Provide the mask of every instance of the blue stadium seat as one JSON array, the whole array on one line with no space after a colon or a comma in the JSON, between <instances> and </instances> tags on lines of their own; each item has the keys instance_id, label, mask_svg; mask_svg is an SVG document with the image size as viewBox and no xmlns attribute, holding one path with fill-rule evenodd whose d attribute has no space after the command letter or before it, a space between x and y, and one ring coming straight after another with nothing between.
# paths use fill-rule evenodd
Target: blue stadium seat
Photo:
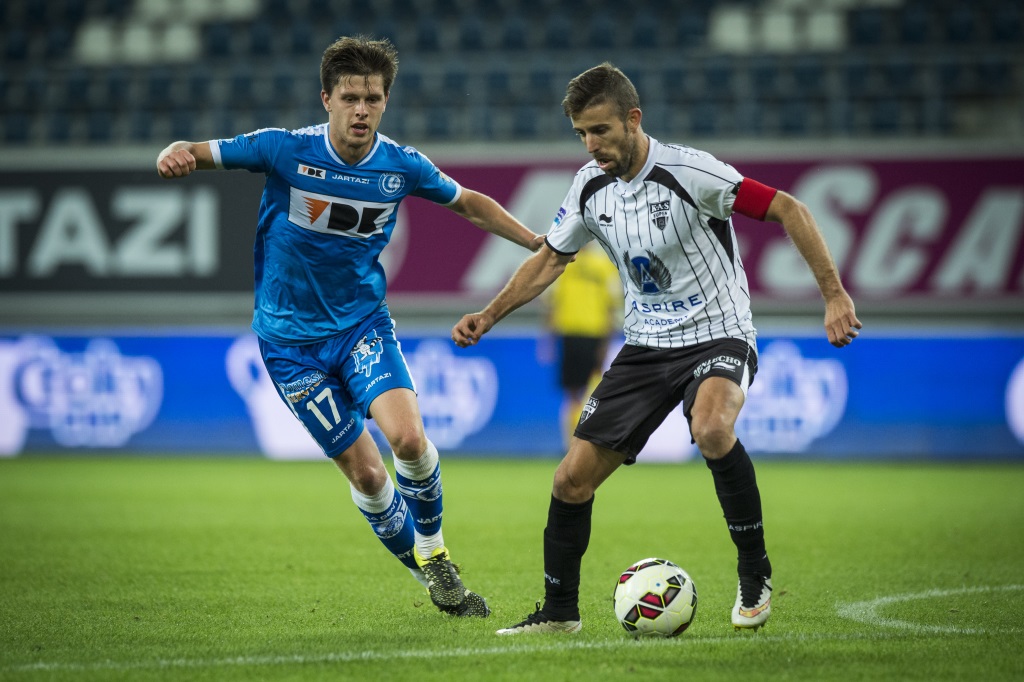
<instances>
[{"instance_id":1,"label":"blue stadium seat","mask_svg":"<svg viewBox=\"0 0 1024 682\"><path fill-rule=\"evenodd\" d=\"M708 100L701 100L696 102L689 108L690 114L690 134L699 137L706 137L715 135L719 130L723 113L717 104Z\"/></svg>"},{"instance_id":2,"label":"blue stadium seat","mask_svg":"<svg viewBox=\"0 0 1024 682\"><path fill-rule=\"evenodd\" d=\"M5 46L3 53L6 60L13 62L19 62L23 61L27 58L29 47L29 35L27 31L19 27L6 30L6 35L4 41Z\"/></svg>"},{"instance_id":3,"label":"blue stadium seat","mask_svg":"<svg viewBox=\"0 0 1024 682\"><path fill-rule=\"evenodd\" d=\"M464 100L469 91L469 77L467 71L460 66L452 64L443 74L441 86L441 95L445 102L460 102Z\"/></svg>"},{"instance_id":4,"label":"blue stadium seat","mask_svg":"<svg viewBox=\"0 0 1024 682\"><path fill-rule=\"evenodd\" d=\"M105 143L112 141L113 123L111 112L104 110L93 110L88 113L87 118L87 122L86 139L91 143ZM174 139L189 139L182 137Z\"/></svg>"},{"instance_id":5,"label":"blue stadium seat","mask_svg":"<svg viewBox=\"0 0 1024 682\"><path fill-rule=\"evenodd\" d=\"M246 108L253 106L255 99L253 72L247 64L240 63L233 68L229 76L228 97L228 105L235 109Z\"/></svg>"},{"instance_id":6,"label":"blue stadium seat","mask_svg":"<svg viewBox=\"0 0 1024 682\"><path fill-rule=\"evenodd\" d=\"M152 110L164 109L171 98L171 91L173 83L173 76L171 70L164 66L158 66L149 69L143 99L143 106Z\"/></svg>"},{"instance_id":7,"label":"blue stadium seat","mask_svg":"<svg viewBox=\"0 0 1024 682\"><path fill-rule=\"evenodd\" d=\"M16 145L24 144L28 142L30 136L31 124L31 119L29 115L21 112L6 112L2 119L2 123L4 135L4 141L9 144Z\"/></svg>"},{"instance_id":8,"label":"blue stadium seat","mask_svg":"<svg viewBox=\"0 0 1024 682\"><path fill-rule=\"evenodd\" d=\"M781 93L781 69L777 58L772 55L753 55L749 70L752 89L755 95L760 98L771 97L779 97Z\"/></svg>"},{"instance_id":9,"label":"blue stadium seat","mask_svg":"<svg viewBox=\"0 0 1024 682\"><path fill-rule=\"evenodd\" d=\"M475 14L470 13L461 18L458 30L458 46L460 50L474 52L481 51L484 47L484 42L483 38L485 31L485 27L481 18Z\"/></svg>"},{"instance_id":10,"label":"blue stadium seat","mask_svg":"<svg viewBox=\"0 0 1024 682\"><path fill-rule=\"evenodd\" d=\"M72 33L69 26L62 24L47 27L46 33L44 54L47 59L56 60L65 57L69 52L72 45Z\"/></svg>"},{"instance_id":11,"label":"blue stadium seat","mask_svg":"<svg viewBox=\"0 0 1024 682\"><path fill-rule=\"evenodd\" d=\"M842 77L844 93L854 97L861 97L873 93L875 88L872 66L861 53L854 53L847 56L842 66Z\"/></svg>"},{"instance_id":12,"label":"blue stadium seat","mask_svg":"<svg viewBox=\"0 0 1024 682\"><path fill-rule=\"evenodd\" d=\"M226 58L232 55L233 28L229 23L221 21L216 21L206 25L203 36L203 48L205 56L216 59Z\"/></svg>"},{"instance_id":13,"label":"blue stadium seat","mask_svg":"<svg viewBox=\"0 0 1024 682\"><path fill-rule=\"evenodd\" d=\"M876 99L871 102L870 115L870 129L872 133L880 135L892 135L899 134L902 130L902 105L899 99L890 97Z\"/></svg>"},{"instance_id":14,"label":"blue stadium seat","mask_svg":"<svg viewBox=\"0 0 1024 682\"><path fill-rule=\"evenodd\" d=\"M129 98L132 80L130 72L124 66L114 66L99 70L99 84L97 88L98 100L117 110L128 108L133 105Z\"/></svg>"},{"instance_id":15,"label":"blue stadium seat","mask_svg":"<svg viewBox=\"0 0 1024 682\"><path fill-rule=\"evenodd\" d=\"M273 56L275 52L275 45L279 39L278 30L272 22L265 18L259 18L250 25L248 29L248 55L255 57L262 57Z\"/></svg>"},{"instance_id":16,"label":"blue stadium seat","mask_svg":"<svg viewBox=\"0 0 1024 682\"><path fill-rule=\"evenodd\" d=\"M975 76L975 90L983 94L994 95L1002 94L1013 88L1013 65L1006 56L994 54L985 54L980 57L974 68Z\"/></svg>"},{"instance_id":17,"label":"blue stadium seat","mask_svg":"<svg viewBox=\"0 0 1024 682\"><path fill-rule=\"evenodd\" d=\"M851 44L860 46L871 45L877 45L885 42L884 36L887 19L884 11L877 7L865 7L851 10L848 14L848 24L849 36Z\"/></svg>"},{"instance_id":18,"label":"blue stadium seat","mask_svg":"<svg viewBox=\"0 0 1024 682\"><path fill-rule=\"evenodd\" d=\"M810 131L810 113L813 106L812 101L800 99L787 99L782 103L779 113L779 131L785 136L804 136Z\"/></svg>"},{"instance_id":19,"label":"blue stadium seat","mask_svg":"<svg viewBox=\"0 0 1024 682\"><path fill-rule=\"evenodd\" d=\"M291 24L289 37L288 38L290 51L292 55L299 56L311 55L321 48L316 42L314 31L312 24L305 20L296 20Z\"/></svg>"},{"instance_id":20,"label":"blue stadium seat","mask_svg":"<svg viewBox=\"0 0 1024 682\"><path fill-rule=\"evenodd\" d=\"M702 66L703 87L705 95L728 95L732 93L734 77L734 63L730 57L722 56L715 56L706 60Z\"/></svg>"},{"instance_id":21,"label":"blue stadium seat","mask_svg":"<svg viewBox=\"0 0 1024 682\"><path fill-rule=\"evenodd\" d=\"M978 22L972 6L961 2L942 13L944 21L944 33L947 41L954 44L962 44L975 42L979 39Z\"/></svg>"},{"instance_id":22,"label":"blue stadium seat","mask_svg":"<svg viewBox=\"0 0 1024 682\"><path fill-rule=\"evenodd\" d=\"M932 15L930 6L917 1L901 9L898 15L900 43L906 45L920 45L930 43L932 39Z\"/></svg>"},{"instance_id":23,"label":"blue stadium seat","mask_svg":"<svg viewBox=\"0 0 1024 682\"><path fill-rule=\"evenodd\" d=\"M71 137L72 119L70 115L63 111L54 111L49 114L47 121L47 140L51 143L66 143L70 141Z\"/></svg>"},{"instance_id":24,"label":"blue stadium seat","mask_svg":"<svg viewBox=\"0 0 1024 682\"><path fill-rule=\"evenodd\" d=\"M524 105L516 108L513 117L512 133L515 139L531 139L535 138L537 134L539 117L546 114L542 110L538 110L538 108Z\"/></svg>"},{"instance_id":25,"label":"blue stadium seat","mask_svg":"<svg viewBox=\"0 0 1024 682\"><path fill-rule=\"evenodd\" d=\"M66 74L62 96L69 109L79 111L88 107L90 99L90 91L92 83L92 76L88 70L83 67L76 67Z\"/></svg>"},{"instance_id":26,"label":"blue stadium seat","mask_svg":"<svg viewBox=\"0 0 1024 682\"><path fill-rule=\"evenodd\" d=\"M487 103L494 105L507 105L513 102L516 98L516 94L512 91L510 74L507 69L494 67L485 74L485 84Z\"/></svg>"},{"instance_id":27,"label":"blue stadium seat","mask_svg":"<svg viewBox=\"0 0 1024 682\"><path fill-rule=\"evenodd\" d=\"M590 21L586 29L586 35L585 46L597 50L606 50L610 49L614 46L617 34L621 29L606 12L595 12L590 16Z\"/></svg>"},{"instance_id":28,"label":"blue stadium seat","mask_svg":"<svg viewBox=\"0 0 1024 682\"><path fill-rule=\"evenodd\" d=\"M548 49L557 50L564 50L572 47L572 40L575 30L574 24L567 14L557 10L550 14L545 24L543 46Z\"/></svg>"},{"instance_id":29,"label":"blue stadium seat","mask_svg":"<svg viewBox=\"0 0 1024 682\"><path fill-rule=\"evenodd\" d=\"M129 136L133 141L141 143L149 142L152 140L153 116L149 111L138 110L131 115Z\"/></svg>"},{"instance_id":30,"label":"blue stadium seat","mask_svg":"<svg viewBox=\"0 0 1024 682\"><path fill-rule=\"evenodd\" d=\"M1018 45L1024 41L1024 30L1022 30L1022 10L1016 0L1005 0L997 5L989 15L990 25L990 33L994 42L1001 44Z\"/></svg>"},{"instance_id":31,"label":"blue stadium seat","mask_svg":"<svg viewBox=\"0 0 1024 682\"><path fill-rule=\"evenodd\" d=\"M681 66L670 66L662 70L660 78L661 84L660 90L666 102L670 104L678 104L686 102L690 75L688 71Z\"/></svg>"},{"instance_id":32,"label":"blue stadium seat","mask_svg":"<svg viewBox=\"0 0 1024 682\"><path fill-rule=\"evenodd\" d=\"M882 65L882 72L887 86L891 93L898 95L915 92L921 85L921 80L918 76L915 64L905 53L897 52L889 55Z\"/></svg>"},{"instance_id":33,"label":"blue stadium seat","mask_svg":"<svg viewBox=\"0 0 1024 682\"><path fill-rule=\"evenodd\" d=\"M657 46L662 28L656 15L648 9L642 7L634 14L629 44L631 48L636 49L653 48Z\"/></svg>"},{"instance_id":34,"label":"blue stadium seat","mask_svg":"<svg viewBox=\"0 0 1024 682\"><path fill-rule=\"evenodd\" d=\"M441 45L440 28L437 22L432 17L423 17L417 24L415 42L416 49L423 52L436 52L440 50Z\"/></svg>"},{"instance_id":35,"label":"blue stadium seat","mask_svg":"<svg viewBox=\"0 0 1024 682\"><path fill-rule=\"evenodd\" d=\"M826 91L825 66L823 59L818 54L801 54L795 58L792 67L792 75L797 94L806 97L816 97L824 95Z\"/></svg>"},{"instance_id":36,"label":"blue stadium seat","mask_svg":"<svg viewBox=\"0 0 1024 682\"><path fill-rule=\"evenodd\" d=\"M435 107L430 108L427 112L426 135L429 138L435 140L447 140L451 135L451 123L452 113L450 109L446 107Z\"/></svg>"},{"instance_id":37,"label":"blue stadium seat","mask_svg":"<svg viewBox=\"0 0 1024 682\"><path fill-rule=\"evenodd\" d=\"M213 94L213 72L204 61L200 60L193 63L189 66L186 78L186 90L188 99L193 106L198 105L202 105L207 102Z\"/></svg>"},{"instance_id":38,"label":"blue stadium seat","mask_svg":"<svg viewBox=\"0 0 1024 682\"><path fill-rule=\"evenodd\" d=\"M695 7L689 11L678 11L675 28L675 44L684 47L696 47L704 45L706 40L708 19L703 8L699 9Z\"/></svg>"},{"instance_id":39,"label":"blue stadium seat","mask_svg":"<svg viewBox=\"0 0 1024 682\"><path fill-rule=\"evenodd\" d=\"M499 44L502 49L516 51L526 49L528 42L528 27L524 19L517 14L508 17L503 23Z\"/></svg>"}]
</instances>

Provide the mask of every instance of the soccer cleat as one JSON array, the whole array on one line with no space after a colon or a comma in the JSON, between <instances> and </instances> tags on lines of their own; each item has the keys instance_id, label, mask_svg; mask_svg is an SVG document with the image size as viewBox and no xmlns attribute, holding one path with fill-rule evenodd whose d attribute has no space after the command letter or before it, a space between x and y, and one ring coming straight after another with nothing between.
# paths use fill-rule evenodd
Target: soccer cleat
<instances>
[{"instance_id":1,"label":"soccer cleat","mask_svg":"<svg viewBox=\"0 0 1024 682\"><path fill-rule=\"evenodd\" d=\"M511 635L528 632L533 633L574 633L580 631L582 627L581 620L556 621L548 618L541 610L539 601L534 612L527 616L525 620L513 626L497 630L496 635Z\"/></svg>"},{"instance_id":2,"label":"soccer cleat","mask_svg":"<svg viewBox=\"0 0 1024 682\"><path fill-rule=\"evenodd\" d=\"M732 623L736 630L749 629L756 630L765 624L771 614L771 602L772 582L771 578L758 575L740 575L737 596L732 613Z\"/></svg>"},{"instance_id":3,"label":"soccer cleat","mask_svg":"<svg viewBox=\"0 0 1024 682\"><path fill-rule=\"evenodd\" d=\"M488 617L490 611L483 597L465 588L455 566L451 563L447 548L442 547L434 550L430 558L424 560L416 551L415 558L427 581L427 587L432 603L442 612L461 617L475 616L480 617Z\"/></svg>"}]
</instances>

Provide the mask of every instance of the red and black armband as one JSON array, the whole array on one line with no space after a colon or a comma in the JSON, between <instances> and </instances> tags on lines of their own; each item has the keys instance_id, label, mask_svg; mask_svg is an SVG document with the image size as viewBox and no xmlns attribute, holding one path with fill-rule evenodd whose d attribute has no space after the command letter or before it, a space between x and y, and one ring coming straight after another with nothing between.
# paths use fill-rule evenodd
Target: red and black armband
<instances>
[{"instance_id":1,"label":"red and black armband","mask_svg":"<svg viewBox=\"0 0 1024 682\"><path fill-rule=\"evenodd\" d=\"M764 221L769 205L779 190L745 177L738 186L733 206L733 212L758 220Z\"/></svg>"}]
</instances>

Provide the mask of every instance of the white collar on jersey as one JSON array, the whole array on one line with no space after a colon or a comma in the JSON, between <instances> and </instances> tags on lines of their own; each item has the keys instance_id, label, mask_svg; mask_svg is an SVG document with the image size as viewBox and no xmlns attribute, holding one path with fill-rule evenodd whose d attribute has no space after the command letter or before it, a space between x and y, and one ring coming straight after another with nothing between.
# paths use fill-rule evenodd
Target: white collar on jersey
<instances>
[{"instance_id":1,"label":"white collar on jersey","mask_svg":"<svg viewBox=\"0 0 1024 682\"><path fill-rule=\"evenodd\" d=\"M657 156L655 148L660 144L657 140L649 135L647 135L649 143L647 158L644 165L636 176L628 182L617 177L616 191L622 196L627 196L635 193L643 187L644 180L649 174L653 168Z\"/></svg>"},{"instance_id":2,"label":"white collar on jersey","mask_svg":"<svg viewBox=\"0 0 1024 682\"><path fill-rule=\"evenodd\" d=\"M333 147L330 141L329 132L329 125L325 127L323 139L327 152L332 159L343 166L355 168L363 165L369 161L374 155L381 143L381 139L379 134L375 133L374 144L364 157L357 163L353 166L342 160Z\"/></svg>"}]
</instances>

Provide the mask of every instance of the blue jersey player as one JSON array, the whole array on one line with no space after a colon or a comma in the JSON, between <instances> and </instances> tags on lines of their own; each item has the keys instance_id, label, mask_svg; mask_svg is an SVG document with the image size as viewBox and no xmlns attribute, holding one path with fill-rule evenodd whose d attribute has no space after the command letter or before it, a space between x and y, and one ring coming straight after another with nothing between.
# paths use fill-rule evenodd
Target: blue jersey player
<instances>
[{"instance_id":1,"label":"blue jersey player","mask_svg":"<svg viewBox=\"0 0 1024 682\"><path fill-rule=\"evenodd\" d=\"M171 143L157 158L158 173L165 178L183 177L198 169L242 169L266 175L255 240L255 295L253 324L266 368L291 410L349 480L352 498L384 545L425 585L434 604L443 612L459 616L488 616L489 609L484 598L465 588L449 557L441 532L442 492L438 452L425 435L410 373L401 353L385 298L386 280L379 258L393 231L400 201L410 194L444 205L481 228L535 251L544 242L489 197L460 186L413 148L403 147L377 132L399 64L391 42L360 37L343 37L324 50L320 70L322 100L329 122L300 130L264 129L230 139ZM397 483L393 483L363 419L372 416L392 447Z\"/></svg>"}]
</instances>

